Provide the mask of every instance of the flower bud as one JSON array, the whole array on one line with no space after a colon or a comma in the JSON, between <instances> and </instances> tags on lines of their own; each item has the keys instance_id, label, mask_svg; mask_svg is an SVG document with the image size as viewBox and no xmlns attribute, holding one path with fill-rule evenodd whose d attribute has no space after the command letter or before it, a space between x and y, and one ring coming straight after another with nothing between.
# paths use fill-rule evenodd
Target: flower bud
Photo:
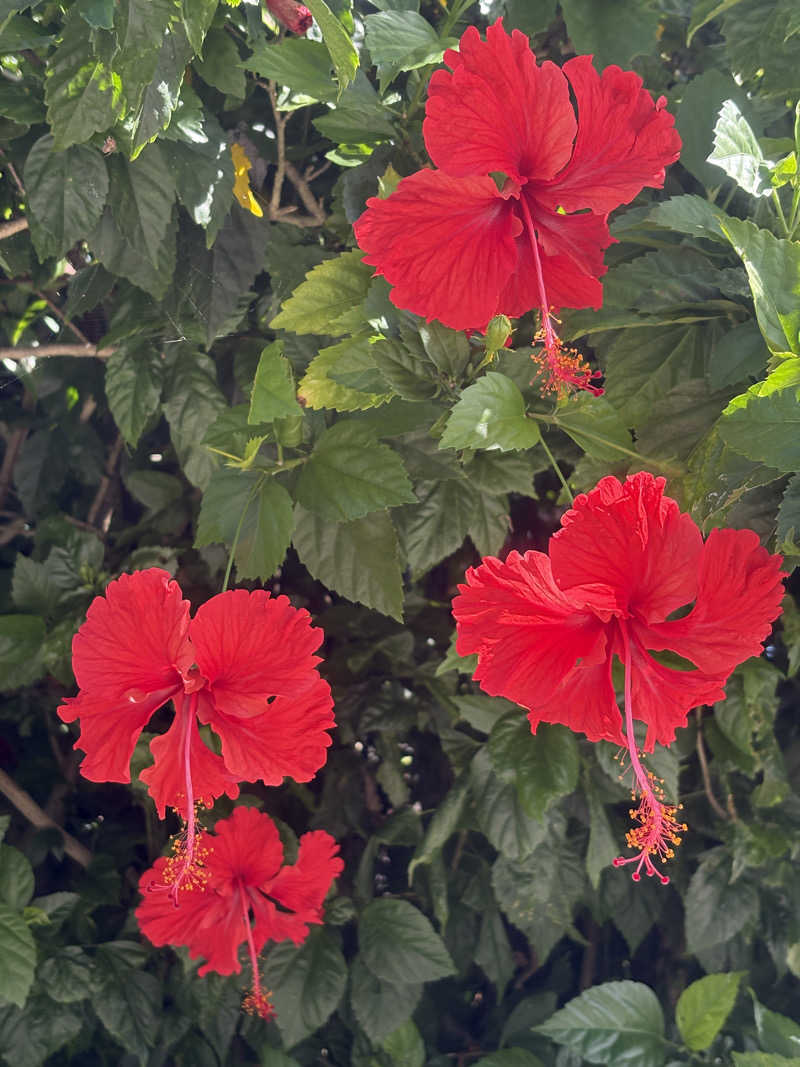
<instances>
[{"instance_id":1,"label":"flower bud","mask_svg":"<svg viewBox=\"0 0 800 1067\"><path fill-rule=\"evenodd\" d=\"M488 324L486 331L486 339L485 344L487 354L494 354L507 345L511 336L512 330L512 325L510 319L505 315L500 314L492 318Z\"/></svg>"}]
</instances>

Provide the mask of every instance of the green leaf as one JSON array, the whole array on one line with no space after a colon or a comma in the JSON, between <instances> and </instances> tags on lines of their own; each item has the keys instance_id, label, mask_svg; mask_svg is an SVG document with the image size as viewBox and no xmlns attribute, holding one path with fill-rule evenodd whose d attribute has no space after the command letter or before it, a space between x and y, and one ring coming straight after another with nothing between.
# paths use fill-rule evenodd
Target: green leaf
<instances>
[{"instance_id":1,"label":"green leaf","mask_svg":"<svg viewBox=\"0 0 800 1067\"><path fill-rule=\"evenodd\" d=\"M99 946L95 958L95 980L100 991L93 1001L94 1010L108 1033L142 1064L146 1063L151 1049L156 1045L162 1008L162 996L160 984L154 976L136 969L131 963L121 943L112 942Z\"/></svg>"},{"instance_id":2,"label":"green leaf","mask_svg":"<svg viewBox=\"0 0 800 1067\"><path fill-rule=\"evenodd\" d=\"M353 81L359 64L358 54L342 24L323 0L307 0L307 5L318 25L334 66L339 84L340 94Z\"/></svg>"},{"instance_id":3,"label":"green leaf","mask_svg":"<svg viewBox=\"0 0 800 1067\"><path fill-rule=\"evenodd\" d=\"M382 1047L396 1067L424 1067L426 1061L425 1046L421 1034L413 1021L407 1020L383 1040Z\"/></svg>"},{"instance_id":4,"label":"green leaf","mask_svg":"<svg viewBox=\"0 0 800 1067\"><path fill-rule=\"evenodd\" d=\"M770 169L774 164L765 158L753 131L734 100L730 99L723 103L714 131L714 149L708 157L708 162L717 165L745 191L756 197L771 195Z\"/></svg>"},{"instance_id":5,"label":"green leaf","mask_svg":"<svg viewBox=\"0 0 800 1067\"><path fill-rule=\"evenodd\" d=\"M459 826L465 809L468 793L468 781L463 778L456 782L436 809L427 827L424 838L417 847L408 868L409 883L411 882L416 867L425 864L430 864L435 856L439 854L446 843Z\"/></svg>"},{"instance_id":6,"label":"green leaf","mask_svg":"<svg viewBox=\"0 0 800 1067\"><path fill-rule=\"evenodd\" d=\"M227 405L217 386L215 365L209 357L182 349L171 370L163 404L163 411L169 425L171 438L186 477L195 485L205 489L217 465L216 460L201 442L207 430L217 416Z\"/></svg>"},{"instance_id":7,"label":"green leaf","mask_svg":"<svg viewBox=\"0 0 800 1067\"><path fill-rule=\"evenodd\" d=\"M399 536L414 578L419 577L461 546L473 520L477 502L477 494L466 479L450 479L417 485L419 503L404 509L395 515Z\"/></svg>"},{"instance_id":8,"label":"green leaf","mask_svg":"<svg viewBox=\"0 0 800 1067\"><path fill-rule=\"evenodd\" d=\"M452 380L458 380L463 374L475 354L465 333L447 328L435 320L428 323L424 322L419 325L419 335L426 353L439 372Z\"/></svg>"},{"instance_id":9,"label":"green leaf","mask_svg":"<svg viewBox=\"0 0 800 1067\"><path fill-rule=\"evenodd\" d=\"M326 929L313 929L305 943L299 949L287 942L277 944L268 954L264 968L265 981L272 990L278 1025L285 1044L289 1049L320 1027L336 1008L345 990L347 979L347 967L336 941Z\"/></svg>"},{"instance_id":10,"label":"green leaf","mask_svg":"<svg viewBox=\"0 0 800 1067\"><path fill-rule=\"evenodd\" d=\"M42 962L38 970L37 977L48 996L58 1003L74 1003L89 997L93 993L94 975L93 961L79 946L65 946Z\"/></svg>"},{"instance_id":11,"label":"green leaf","mask_svg":"<svg viewBox=\"0 0 800 1067\"><path fill-rule=\"evenodd\" d=\"M523 859L535 851L548 836L547 824L528 815L523 808L514 784L503 780L495 771L487 748L480 748L470 765L470 792L475 809L479 828L498 851L511 860Z\"/></svg>"},{"instance_id":12,"label":"green leaf","mask_svg":"<svg viewBox=\"0 0 800 1067\"><path fill-rule=\"evenodd\" d=\"M150 145L132 163L117 154L112 159L110 195L112 199L115 221L123 237L145 256L156 267L159 263L165 233L171 218L175 196L175 187L173 175L159 145Z\"/></svg>"},{"instance_id":13,"label":"green leaf","mask_svg":"<svg viewBox=\"0 0 800 1067\"><path fill-rule=\"evenodd\" d=\"M389 447L377 441L371 433L354 422L346 420L336 424L322 435L304 466L297 484L297 501L321 518L336 521L357 519L371 512L416 500L401 460Z\"/></svg>"},{"instance_id":14,"label":"green leaf","mask_svg":"<svg viewBox=\"0 0 800 1067\"><path fill-rule=\"evenodd\" d=\"M192 55L192 47L181 24L173 23L164 36L158 54L155 70L149 83L145 85L137 109L126 119L125 128L130 137L130 158L136 158L142 147L157 137L159 133L167 128L180 101L185 68Z\"/></svg>"},{"instance_id":15,"label":"green leaf","mask_svg":"<svg viewBox=\"0 0 800 1067\"><path fill-rule=\"evenodd\" d=\"M778 1054L796 1059L800 1056L800 1025L793 1020L781 1014L768 1009L761 1004L751 988L750 992L753 1000L753 1007L759 1043L765 1052Z\"/></svg>"},{"instance_id":16,"label":"green leaf","mask_svg":"<svg viewBox=\"0 0 800 1067\"><path fill-rule=\"evenodd\" d=\"M529 456L501 453L497 450L479 451L464 465L464 475L479 492L492 493L502 496L514 492L533 497L533 476L535 468L532 464ZM543 464L547 461L542 452Z\"/></svg>"},{"instance_id":17,"label":"green leaf","mask_svg":"<svg viewBox=\"0 0 800 1067\"><path fill-rule=\"evenodd\" d=\"M227 323L242 297L264 266L265 252L269 234L269 225L265 220L256 218L234 203L220 230L213 247L206 257L195 264L189 298L203 310L206 317L206 333L208 346L226 330Z\"/></svg>"},{"instance_id":18,"label":"green leaf","mask_svg":"<svg viewBox=\"0 0 800 1067\"><path fill-rule=\"evenodd\" d=\"M611 463L620 463L633 449L631 434L620 414L604 396L596 397L582 391L561 403L556 412L556 424L566 432L585 453L595 459Z\"/></svg>"},{"instance_id":19,"label":"green leaf","mask_svg":"<svg viewBox=\"0 0 800 1067\"><path fill-rule=\"evenodd\" d=\"M319 101L333 101L336 97L336 90L331 78L331 63L328 50L323 43L302 37L283 38L276 43L258 45L252 55L241 62L242 66L264 78L273 79L295 91Z\"/></svg>"},{"instance_id":20,"label":"green leaf","mask_svg":"<svg viewBox=\"0 0 800 1067\"><path fill-rule=\"evenodd\" d=\"M16 688L27 685L38 678L41 672L41 651L45 636L45 623L41 617L22 614L0 615L0 691Z\"/></svg>"},{"instance_id":21,"label":"green leaf","mask_svg":"<svg viewBox=\"0 0 800 1067\"><path fill-rule=\"evenodd\" d=\"M114 24L115 50L112 60L112 68L121 85L129 113L136 113L146 86L150 83L156 71L160 48L169 23L179 10L179 0L117 0L115 7Z\"/></svg>"},{"instance_id":22,"label":"green leaf","mask_svg":"<svg viewBox=\"0 0 800 1067\"><path fill-rule=\"evenodd\" d=\"M800 355L800 242L783 240L747 221L727 217L719 222L724 232L745 264L755 304L758 324L771 351L778 354L789 352Z\"/></svg>"},{"instance_id":23,"label":"green leaf","mask_svg":"<svg viewBox=\"0 0 800 1067\"><path fill-rule=\"evenodd\" d=\"M607 869L614 859L620 852L620 843L612 830L604 804L600 801L594 788L587 788L586 792L589 805L590 823L590 831L586 857L586 869L592 886L597 891L603 870Z\"/></svg>"},{"instance_id":24,"label":"green leaf","mask_svg":"<svg viewBox=\"0 0 800 1067\"><path fill-rule=\"evenodd\" d=\"M195 54L200 54L205 36L211 24L218 5L218 0L181 0L183 22L188 39Z\"/></svg>"},{"instance_id":25,"label":"green leaf","mask_svg":"<svg viewBox=\"0 0 800 1067\"><path fill-rule=\"evenodd\" d=\"M313 409L330 408L343 412L369 409L387 402L393 395L390 389L384 386L378 393L357 389L342 383L333 376L343 361L351 360L354 355L365 354L372 360L372 349L378 347L370 344L369 338L347 338L335 345L321 349L311 362L298 386L298 394L305 402L306 406Z\"/></svg>"},{"instance_id":26,"label":"green leaf","mask_svg":"<svg viewBox=\"0 0 800 1067\"><path fill-rule=\"evenodd\" d=\"M495 906L483 910L477 948L475 954L475 961L484 971L497 990L498 999L502 999L509 981L514 973L515 965L508 936L501 914Z\"/></svg>"},{"instance_id":27,"label":"green leaf","mask_svg":"<svg viewBox=\"0 0 800 1067\"><path fill-rule=\"evenodd\" d=\"M718 424L719 435L731 448L753 460L759 460L782 471L796 471L800 466L800 437L797 432L800 426L800 360L788 359L763 381L753 386L745 393L733 399L724 410Z\"/></svg>"},{"instance_id":28,"label":"green leaf","mask_svg":"<svg viewBox=\"0 0 800 1067\"><path fill-rule=\"evenodd\" d=\"M16 911L21 911L31 900L34 890L34 876L32 867L26 856L17 849L5 844L0 844L0 901Z\"/></svg>"},{"instance_id":29,"label":"green leaf","mask_svg":"<svg viewBox=\"0 0 800 1067\"><path fill-rule=\"evenodd\" d=\"M745 876L740 877L734 882L730 882L731 871L730 860L721 849L715 849L704 857L691 879L684 898L686 939L689 950L694 953L729 941L742 930L753 929L759 914L759 895L757 886Z\"/></svg>"},{"instance_id":30,"label":"green leaf","mask_svg":"<svg viewBox=\"0 0 800 1067\"><path fill-rule=\"evenodd\" d=\"M373 1043L379 1043L411 1017L419 1002L423 988L422 984L414 982L396 984L379 979L368 969L358 955L353 962L350 973L350 1003L358 1023Z\"/></svg>"},{"instance_id":31,"label":"green leaf","mask_svg":"<svg viewBox=\"0 0 800 1067\"><path fill-rule=\"evenodd\" d=\"M687 31L687 46L690 46L695 33L713 19L724 13L731 8L742 2L742 0L697 0L693 7L691 17Z\"/></svg>"},{"instance_id":32,"label":"green leaf","mask_svg":"<svg viewBox=\"0 0 800 1067\"><path fill-rule=\"evenodd\" d=\"M440 61L445 50L452 42L442 40L428 21L415 11L390 10L368 15L364 18L366 46L373 61L377 65L382 91L400 71L416 69Z\"/></svg>"},{"instance_id":33,"label":"green leaf","mask_svg":"<svg viewBox=\"0 0 800 1067\"><path fill-rule=\"evenodd\" d=\"M159 408L164 371L164 363L157 349L149 344L122 345L105 363L106 374L105 381L106 394L111 412L120 431L128 444L135 447L142 432Z\"/></svg>"},{"instance_id":34,"label":"green leaf","mask_svg":"<svg viewBox=\"0 0 800 1067\"><path fill-rule=\"evenodd\" d=\"M734 101L746 114L750 114L746 94L737 84L729 72L713 68L704 71L692 79L682 87L681 99L676 114L676 126L683 142L680 161L707 189L718 189L726 180L720 168L708 161L709 147L722 105L727 101ZM708 200L701 200L712 211L720 212ZM668 203L687 198L677 197Z\"/></svg>"},{"instance_id":35,"label":"green leaf","mask_svg":"<svg viewBox=\"0 0 800 1067\"><path fill-rule=\"evenodd\" d=\"M322 519L310 511L297 507L294 544L300 559L314 578L341 595L402 621L403 593L398 541L391 519L385 511L377 511L355 520L333 524Z\"/></svg>"},{"instance_id":36,"label":"green leaf","mask_svg":"<svg viewBox=\"0 0 800 1067\"><path fill-rule=\"evenodd\" d=\"M250 423L264 423L293 415L302 415L302 409L297 401L294 380L290 363L283 355L283 346L281 341L275 341L262 350L253 384L248 421Z\"/></svg>"},{"instance_id":37,"label":"green leaf","mask_svg":"<svg viewBox=\"0 0 800 1067\"><path fill-rule=\"evenodd\" d=\"M712 390L718 390L749 378L757 378L763 373L769 354L763 338L754 321L750 320L728 331L717 341L710 355L709 366L709 384Z\"/></svg>"},{"instance_id":38,"label":"green leaf","mask_svg":"<svg viewBox=\"0 0 800 1067\"><path fill-rule=\"evenodd\" d=\"M449 418L440 442L440 448L498 449L504 451L532 448L540 439L539 427L536 422L526 417L524 400L517 386L504 375L491 371L463 391Z\"/></svg>"},{"instance_id":39,"label":"green leaf","mask_svg":"<svg viewBox=\"0 0 800 1067\"><path fill-rule=\"evenodd\" d=\"M9 1006L0 1009L0 1047L7 1063L12 1063L17 1067L41 1067L47 1058L77 1037L84 1025L85 1017L81 1009L55 1003L48 997L34 993L27 1001L23 1010Z\"/></svg>"},{"instance_id":40,"label":"green leaf","mask_svg":"<svg viewBox=\"0 0 800 1067\"><path fill-rule=\"evenodd\" d=\"M653 991L644 984L631 981L614 981L595 986L571 1001L535 1030L593 1063L612 1064L616 1067L662 1067L666 1059L667 1047L664 1036L664 1021L661 1007Z\"/></svg>"},{"instance_id":41,"label":"green leaf","mask_svg":"<svg viewBox=\"0 0 800 1067\"><path fill-rule=\"evenodd\" d=\"M0 903L0 954L3 960L3 965L0 969L0 1001L23 1007L33 982L37 954L35 943L28 927L24 920L17 912L5 903Z\"/></svg>"},{"instance_id":42,"label":"green leaf","mask_svg":"<svg viewBox=\"0 0 800 1067\"><path fill-rule=\"evenodd\" d=\"M733 1051L732 1054L734 1067L796 1067L797 1057L789 1058L772 1053L758 1052L749 1052L745 1053Z\"/></svg>"},{"instance_id":43,"label":"green leaf","mask_svg":"<svg viewBox=\"0 0 800 1067\"><path fill-rule=\"evenodd\" d=\"M396 134L391 112L381 101L376 91L364 73L359 70L354 81L340 97L336 107L325 112L319 117L314 119L314 124L321 134L335 142L349 144L371 144L393 138Z\"/></svg>"},{"instance_id":44,"label":"green leaf","mask_svg":"<svg viewBox=\"0 0 800 1067\"><path fill-rule=\"evenodd\" d=\"M87 240L94 254L112 274L122 275L158 300L164 295L172 279L175 267L176 253L175 235L176 219L174 213L162 235L163 239L158 249L157 262L153 263L145 248L134 245L122 234L111 210L107 207L94 230Z\"/></svg>"},{"instance_id":45,"label":"green leaf","mask_svg":"<svg viewBox=\"0 0 800 1067\"><path fill-rule=\"evenodd\" d=\"M509 1048L491 1054L476 1061L475 1067L543 1067L542 1062L537 1056L525 1049L519 1048Z\"/></svg>"},{"instance_id":46,"label":"green leaf","mask_svg":"<svg viewBox=\"0 0 800 1067\"><path fill-rule=\"evenodd\" d=\"M577 786L579 767L579 754L574 734L562 725L540 724L535 735L531 733L530 724L520 709L511 713L499 721L492 730L488 745L495 770L507 781L513 781L526 814L539 820L556 799L572 792Z\"/></svg>"},{"instance_id":47,"label":"green leaf","mask_svg":"<svg viewBox=\"0 0 800 1067\"><path fill-rule=\"evenodd\" d=\"M119 79L111 71L103 60L95 57L87 44L86 22L74 11L65 22L59 44L48 61L45 78L45 98L48 110L48 119L54 139L54 148L58 151L86 141L96 132L103 132L113 125L119 115L122 105Z\"/></svg>"},{"instance_id":48,"label":"green leaf","mask_svg":"<svg viewBox=\"0 0 800 1067\"><path fill-rule=\"evenodd\" d=\"M468 529L468 533L476 548L482 557L497 555L502 547L511 530L508 498L486 493L477 495L476 508Z\"/></svg>"},{"instance_id":49,"label":"green leaf","mask_svg":"<svg viewBox=\"0 0 800 1067\"><path fill-rule=\"evenodd\" d=\"M196 224L207 230L207 246L211 245L226 217L232 202L234 177L231 153L227 138L213 115L204 114L202 126L203 140L192 140L188 143L181 140L161 141L160 148L174 176L178 198Z\"/></svg>"},{"instance_id":50,"label":"green leaf","mask_svg":"<svg viewBox=\"0 0 800 1067\"><path fill-rule=\"evenodd\" d=\"M240 65L240 53L233 38L222 28L211 28L206 37L203 59L195 58L193 66L205 82L225 94L238 99L243 99L246 91L246 79L244 71Z\"/></svg>"},{"instance_id":51,"label":"green leaf","mask_svg":"<svg viewBox=\"0 0 800 1067\"><path fill-rule=\"evenodd\" d=\"M427 918L407 901L383 898L373 900L362 913L358 925L358 933L360 952L363 962L378 979L396 984L405 984L411 979L415 982L433 981L456 972L443 942Z\"/></svg>"},{"instance_id":52,"label":"green leaf","mask_svg":"<svg viewBox=\"0 0 800 1067\"><path fill-rule=\"evenodd\" d=\"M48 256L60 256L78 240L86 236L98 222L106 202L109 184L105 163L100 152L89 146L75 145L62 152L53 152L53 136L47 135L35 142L26 160L24 174L31 234L39 259L43 260Z\"/></svg>"},{"instance_id":53,"label":"green leaf","mask_svg":"<svg viewBox=\"0 0 800 1067\"><path fill-rule=\"evenodd\" d=\"M426 353L413 350L397 339L383 339L372 345L371 352L375 363L381 375L399 396L410 401L424 401L433 397L439 392L439 386L436 380L435 369Z\"/></svg>"},{"instance_id":54,"label":"green leaf","mask_svg":"<svg viewBox=\"0 0 800 1067\"><path fill-rule=\"evenodd\" d=\"M700 1051L708 1048L718 1034L734 1005L741 980L745 972L708 975L694 982L681 993L676 1006L676 1023L686 1046L693 1051Z\"/></svg>"},{"instance_id":55,"label":"green leaf","mask_svg":"<svg viewBox=\"0 0 800 1067\"><path fill-rule=\"evenodd\" d=\"M298 334L329 334L336 337L366 324L359 308L367 294L373 269L362 262L363 253L357 249L324 261L307 273L304 280L282 306L282 310L270 323L271 328L288 330Z\"/></svg>"},{"instance_id":56,"label":"green leaf","mask_svg":"<svg viewBox=\"0 0 800 1067\"><path fill-rule=\"evenodd\" d=\"M617 0L562 0L562 8L569 36L577 52L593 54L599 69L615 63L627 69L633 56L650 53L655 44L660 17L658 10L644 0L635 0L626 4L625 17L621 19Z\"/></svg>"}]
</instances>

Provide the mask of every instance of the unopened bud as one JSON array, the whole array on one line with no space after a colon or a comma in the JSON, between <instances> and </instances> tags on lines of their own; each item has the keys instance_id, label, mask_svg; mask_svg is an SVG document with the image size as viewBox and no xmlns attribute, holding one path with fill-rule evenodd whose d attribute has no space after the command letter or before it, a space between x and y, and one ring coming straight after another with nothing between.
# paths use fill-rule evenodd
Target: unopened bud
<instances>
[{"instance_id":1,"label":"unopened bud","mask_svg":"<svg viewBox=\"0 0 800 1067\"><path fill-rule=\"evenodd\" d=\"M512 325L510 319L505 315L501 314L493 318L489 323L487 327L485 345L487 354L493 354L506 347L512 332Z\"/></svg>"},{"instance_id":2,"label":"unopened bud","mask_svg":"<svg viewBox=\"0 0 800 1067\"><path fill-rule=\"evenodd\" d=\"M295 0L265 0L266 6L275 19L293 33L301 35L305 35L311 26L313 21L310 10L304 5L299 3Z\"/></svg>"}]
</instances>

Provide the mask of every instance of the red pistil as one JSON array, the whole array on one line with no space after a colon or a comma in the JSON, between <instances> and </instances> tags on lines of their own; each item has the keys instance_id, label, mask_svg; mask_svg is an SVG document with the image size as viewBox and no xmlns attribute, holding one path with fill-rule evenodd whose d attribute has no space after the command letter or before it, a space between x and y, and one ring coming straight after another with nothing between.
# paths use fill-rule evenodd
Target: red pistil
<instances>
[{"instance_id":1,"label":"red pistil","mask_svg":"<svg viewBox=\"0 0 800 1067\"><path fill-rule=\"evenodd\" d=\"M186 817L183 828L172 840L173 855L168 859L164 869L165 883L171 887L171 895L174 905L178 907L178 894L181 888L188 890L205 884L208 876L203 862L209 851L199 844L204 832L197 824L197 807L195 803L191 769L191 753L192 731L196 729L196 708L198 696L196 691L184 695L181 708L183 739L183 752L186 810Z\"/></svg>"},{"instance_id":2,"label":"red pistil","mask_svg":"<svg viewBox=\"0 0 800 1067\"><path fill-rule=\"evenodd\" d=\"M624 623L620 622L624 650L625 688L624 692L626 740L636 783L632 791L632 800L640 799L638 807L631 809L629 814L636 825L625 835L628 846L636 851L636 855L629 857L617 857L612 861L615 868L637 863L631 877L636 883L640 880L642 868L649 877L656 876L664 886L669 883L669 877L656 870L651 857L655 857L663 863L674 856L674 847L681 843L680 834L687 829L686 825L678 822L676 815L681 806L664 804L661 783L651 772L646 772L642 766L636 746L633 724L631 689L631 655L629 637Z\"/></svg>"},{"instance_id":3,"label":"red pistil","mask_svg":"<svg viewBox=\"0 0 800 1067\"><path fill-rule=\"evenodd\" d=\"M271 991L263 991L261 987L258 960L252 932L249 909L242 884L237 887L239 892L253 978L253 988L245 997L242 1004L242 1009L251 1014L256 1014L267 1021L275 1015L274 1008L270 1000Z\"/></svg>"},{"instance_id":4,"label":"red pistil","mask_svg":"<svg viewBox=\"0 0 800 1067\"><path fill-rule=\"evenodd\" d=\"M531 247L536 272L541 316L541 327L534 339L544 347L538 352L533 354L532 359L539 366L538 376L542 379L540 385L542 394L555 393L560 396L574 388L586 390L597 396L602 395L605 390L591 383L603 375L598 371L593 371L575 348L566 348L553 327L553 318L546 292L534 224L525 197L521 195L519 201Z\"/></svg>"}]
</instances>

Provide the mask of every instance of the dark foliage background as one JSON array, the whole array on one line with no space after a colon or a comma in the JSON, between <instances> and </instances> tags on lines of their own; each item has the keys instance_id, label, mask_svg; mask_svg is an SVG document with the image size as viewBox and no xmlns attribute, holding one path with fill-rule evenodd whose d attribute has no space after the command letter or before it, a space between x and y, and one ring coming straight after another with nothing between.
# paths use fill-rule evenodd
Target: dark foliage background
<instances>
[{"instance_id":1,"label":"dark foliage background","mask_svg":"<svg viewBox=\"0 0 800 1067\"><path fill-rule=\"evenodd\" d=\"M796 711L800 618L792 595L765 654L736 671L723 704L696 711L674 745L649 761L691 826L664 888L608 866L623 844L629 800L613 750L552 726L532 738L520 709L481 694L453 648L449 601L466 567L487 553L544 546L567 502L546 450L580 491L605 474L652 469L701 526L750 526L794 566L800 513L800 255L798 205L800 18L795 0L443 0L313 0L314 39L285 37L259 2L203 0L0 0L0 268L0 431L0 689L0 1054L11 1067L123 1065L355 1065L359 1067L718 1064L769 1067L800 1058L799 730ZM247 787L243 799L276 817L288 848L308 828L324 827L339 839L347 865L319 927L302 947L274 945L263 966L279 1014L270 1024L240 1014L243 979L199 978L184 952L152 949L136 930L137 879L177 827L159 821L141 785L95 785L80 778L73 734L54 711L74 691L69 644L92 598L120 571L158 565L172 571L196 606L219 590L232 555L234 582L286 593L326 631L324 672L335 692L338 728L327 765L309 786ZM352 225L366 201L423 164L424 86L448 43L499 15L531 36L537 56L560 62L579 51L638 71L675 114L685 147L664 188L615 214L603 310L564 313L562 331L605 371L605 396L543 401L531 379L532 316L515 328L514 347L488 360L483 344L396 310L353 248ZM233 141L251 160L250 194L234 199ZM478 437L474 413L489 403L498 418ZM150 759L144 735L133 770Z\"/></svg>"}]
</instances>

